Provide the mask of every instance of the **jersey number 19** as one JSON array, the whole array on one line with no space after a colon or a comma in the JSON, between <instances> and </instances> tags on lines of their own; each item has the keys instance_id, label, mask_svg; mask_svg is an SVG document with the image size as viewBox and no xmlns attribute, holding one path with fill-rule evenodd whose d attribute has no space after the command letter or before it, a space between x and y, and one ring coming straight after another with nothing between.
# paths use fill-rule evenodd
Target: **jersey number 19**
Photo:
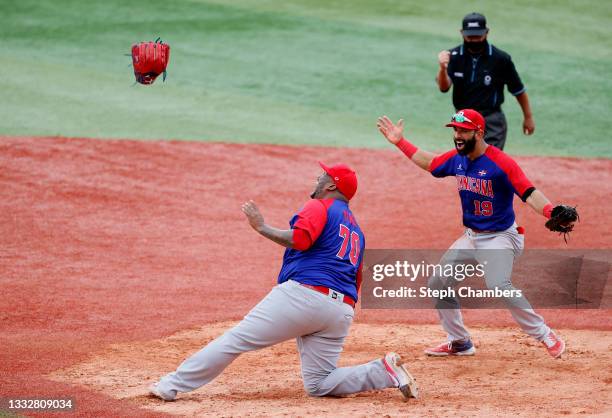
<instances>
[{"instance_id":1,"label":"jersey number 19","mask_svg":"<svg viewBox=\"0 0 612 418\"><path fill-rule=\"evenodd\" d=\"M477 216L491 216L493 212L493 206L491 201L485 201L473 200L475 208L474 213Z\"/></svg>"}]
</instances>

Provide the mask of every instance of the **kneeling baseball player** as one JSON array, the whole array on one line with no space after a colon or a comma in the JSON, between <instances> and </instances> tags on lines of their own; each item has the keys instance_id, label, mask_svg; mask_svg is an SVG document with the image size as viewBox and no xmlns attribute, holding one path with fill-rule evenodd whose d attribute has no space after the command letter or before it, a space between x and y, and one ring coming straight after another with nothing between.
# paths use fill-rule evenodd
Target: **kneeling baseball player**
<instances>
[{"instance_id":1,"label":"kneeling baseball player","mask_svg":"<svg viewBox=\"0 0 612 418\"><path fill-rule=\"evenodd\" d=\"M403 137L403 120L395 124L385 116L378 118L378 128L388 141L398 147L413 163L437 177L456 176L461 203L465 233L450 247L440 262L441 266L477 262L484 265L486 285L490 289L499 289L511 293L516 290L510 281L514 259L522 253L524 246L523 229L516 224L513 203L514 193L538 213L549 219L545 225L551 230L566 234L570 233L578 216L574 207L561 205L554 207L544 195L534 187L514 160L498 148L488 145L484 140L485 121L480 113L471 109L465 109L456 113L446 126L454 128L454 149L439 156L417 148ZM458 299L454 296L437 300L436 306L443 327L448 335L448 342L425 350L426 354L433 356L473 355L476 350L464 325ZM528 335L543 343L551 356L558 359L564 351L565 342L547 326L542 317L533 310L524 296L503 299L515 320ZM429 289L442 289L458 285L453 277L448 278L433 276L428 281Z\"/></svg>"},{"instance_id":2,"label":"kneeling baseball player","mask_svg":"<svg viewBox=\"0 0 612 418\"><path fill-rule=\"evenodd\" d=\"M361 280L361 266L365 244L364 236L349 206L349 201L358 189L355 172L345 165L328 167L320 163L324 171L318 178L312 197L290 221L290 229L282 230L267 225L254 202L250 201L243 204L242 209L253 229L265 237L287 248L285 252L277 286L245 316L240 323L183 362L177 370L165 376L150 388L150 393L166 401L174 400L178 392L189 392L209 383L242 353L268 347L295 337L301 358L301 367L305 390L312 396L336 396L383 388L398 387L405 398L418 397L418 389L415 381L402 363L399 355L391 352L380 358L358 366L337 368L336 366L353 318Z\"/></svg>"}]
</instances>

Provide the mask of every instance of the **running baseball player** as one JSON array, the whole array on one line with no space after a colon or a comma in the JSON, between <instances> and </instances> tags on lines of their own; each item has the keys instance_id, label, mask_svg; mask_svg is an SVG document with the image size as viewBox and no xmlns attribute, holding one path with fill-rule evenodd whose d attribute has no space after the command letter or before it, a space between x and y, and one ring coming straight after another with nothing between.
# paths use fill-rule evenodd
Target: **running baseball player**
<instances>
[{"instance_id":1,"label":"running baseball player","mask_svg":"<svg viewBox=\"0 0 612 418\"><path fill-rule=\"evenodd\" d=\"M357 178L355 172L345 165L326 166L320 163L324 171L318 178L310 200L291 220L289 229L282 230L267 225L254 202L250 200L241 206L253 230L286 248L277 286L247 314L240 323L183 362L176 371L165 376L149 389L151 394L166 401L174 400L178 392L189 392L209 383L242 353L268 347L295 337L301 360L301 367L305 390L312 396L334 396L393 387L399 388L405 398L418 397L418 389L415 381L403 364L398 354L391 352L381 358L359 366L337 368L336 365L353 318L361 280L361 266L365 244L365 238L349 206L349 201L357 191Z\"/></svg>"},{"instance_id":2,"label":"running baseball player","mask_svg":"<svg viewBox=\"0 0 612 418\"><path fill-rule=\"evenodd\" d=\"M488 145L484 140L485 121L481 114L471 109L464 109L453 115L450 123L445 126L453 128L455 149L438 155L419 149L403 137L403 120L396 125L386 116L379 117L377 127L388 141L398 147L413 163L437 177L455 176L461 201L465 233L450 247L441 260L440 265L467 263L475 260L484 265L486 285L490 289L508 290L515 294L511 276L514 259L520 255L524 247L524 229L516 225L513 207L513 198L515 193L537 212L548 218L546 225L549 229L565 233L570 232L577 218L575 208L560 205L554 208L547 198L534 187L514 160L498 148ZM432 356L475 355L475 349L463 322L459 302L455 296L443 300L439 299L436 305L442 325L448 335L448 342L424 351ZM544 344L551 356L558 359L564 351L566 343L546 325L541 316L534 311L523 296L504 299L516 321L526 333ZM428 281L429 288L440 289L449 286L448 279L432 276ZM560 213L571 212L569 218L559 219ZM451 285L457 285L456 281L451 277Z\"/></svg>"}]
</instances>

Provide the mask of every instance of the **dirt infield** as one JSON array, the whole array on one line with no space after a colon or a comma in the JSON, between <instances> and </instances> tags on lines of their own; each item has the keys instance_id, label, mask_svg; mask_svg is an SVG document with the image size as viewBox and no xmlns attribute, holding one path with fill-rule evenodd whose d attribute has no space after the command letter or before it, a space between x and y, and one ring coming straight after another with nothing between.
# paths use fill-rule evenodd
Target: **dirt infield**
<instances>
[{"instance_id":1,"label":"dirt infield","mask_svg":"<svg viewBox=\"0 0 612 418\"><path fill-rule=\"evenodd\" d=\"M369 248L445 248L461 233L459 204L452 179L437 181L411 165L396 151L210 143L113 141L55 138L0 138L0 340L0 396L75 396L78 415L152 415L154 411L176 413L171 404L160 407L134 393L143 386L133 377L149 381L176 365L177 360L247 312L274 284L283 249L252 233L239 208L244 199L254 198L271 224L284 225L309 194L319 171L316 161L346 162L357 169L361 187L352 205L367 237ZM557 414L603 414L610 405L611 377L609 373L611 310L541 310L550 324L569 337L570 356L554 363L516 331L510 315L504 311L467 311L466 320L482 338L482 352L463 374L464 362L435 363L420 356L421 347L442 337L434 311L358 311L357 319L343 365L379 355L389 346L416 357L414 367L426 396L415 404L415 414L442 415L451 410L463 415L532 415L535 411L524 402L552 406L551 400L563 399ZM612 161L525 157L518 159L528 176L552 199L579 205L582 220L570 242L570 248L612 248L612 217L604 204L612 194ZM326 402L305 397L302 391L292 342L239 360L269 368L275 352L288 362L278 378L267 382L277 389L280 382L292 383L283 391L258 387L212 385L192 395L198 404L223 406L245 405L263 413L278 398L306 413L337 415L337 411L373 411L397 416L405 413L392 390ZM527 248L564 248L563 240L543 229L542 218L517 201L517 216L526 230ZM130 375L124 368L114 377L92 366L99 359L110 359L113 347L147 364L149 374ZM389 342L383 343L399 321L408 327ZM494 346L515 348L499 358ZM173 338L185 339L185 344L162 346ZM227 376L241 376L236 362ZM563 382L557 390L548 389L553 381ZM381 339L367 344L356 341L375 337ZM74 375L80 366L91 374ZM541 395L532 394L534 387L544 387ZM143 353L145 346L156 351Z\"/></svg>"},{"instance_id":2,"label":"dirt infield","mask_svg":"<svg viewBox=\"0 0 612 418\"><path fill-rule=\"evenodd\" d=\"M397 389L390 389L341 398L330 399L310 398L302 388L299 358L293 341L240 357L213 383L195 392L182 395L173 403L164 403L143 394L156 377L173 369L187 356L234 324L223 322L188 331L183 331L160 340L112 345L87 361L53 373L50 377L68 383L76 383L117 398L131 401L155 411L191 416L225 416L241 416L247 413L258 416L275 415L299 416L310 415L354 416L401 415L433 416L463 415L489 417L494 416L548 416L594 414L612 411L609 386L612 382L612 371L600 365L612 363L612 335L608 332L561 330L571 347L561 361L550 361L541 345L513 329L474 328L474 338L478 346L478 358L423 358L420 348L432 338L446 338L437 325L408 326L401 324L356 324L347 340L339 366L364 363L378 357L387 350L399 349L403 357L413 359L408 368L417 376L422 389L420 399L405 402Z\"/></svg>"}]
</instances>

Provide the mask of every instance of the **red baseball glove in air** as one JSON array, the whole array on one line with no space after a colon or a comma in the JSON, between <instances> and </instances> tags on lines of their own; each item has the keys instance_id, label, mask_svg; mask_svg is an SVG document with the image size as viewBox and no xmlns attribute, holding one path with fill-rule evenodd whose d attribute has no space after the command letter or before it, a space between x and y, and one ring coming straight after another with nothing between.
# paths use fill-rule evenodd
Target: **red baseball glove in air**
<instances>
[{"instance_id":1,"label":"red baseball glove in air","mask_svg":"<svg viewBox=\"0 0 612 418\"><path fill-rule=\"evenodd\" d=\"M166 68L169 60L170 48L168 44L164 44L159 38L154 42L141 42L132 46L131 54L133 63L135 77L137 82L146 85L152 84L159 75L163 73L163 79L165 82L166 74Z\"/></svg>"}]
</instances>

